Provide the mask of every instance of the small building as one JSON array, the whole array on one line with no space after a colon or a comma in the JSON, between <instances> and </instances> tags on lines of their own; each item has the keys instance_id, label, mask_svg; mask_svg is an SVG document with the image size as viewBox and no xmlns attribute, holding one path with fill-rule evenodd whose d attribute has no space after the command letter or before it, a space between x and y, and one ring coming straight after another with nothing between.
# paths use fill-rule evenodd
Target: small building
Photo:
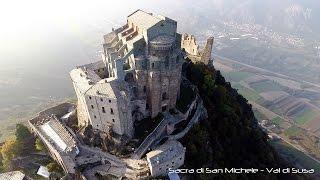
<instances>
[{"instance_id":1,"label":"small building","mask_svg":"<svg viewBox=\"0 0 320 180\"><path fill-rule=\"evenodd\" d=\"M157 176L164 175L168 174L170 168L172 169L176 169L183 165L184 164L185 152L186 150L181 143L175 140L169 140L152 151L146 154L149 168L152 176L156 177Z\"/></svg>"},{"instance_id":2,"label":"small building","mask_svg":"<svg viewBox=\"0 0 320 180\"><path fill-rule=\"evenodd\" d=\"M37 172L37 174L45 178L49 178L50 174L48 170L45 166L40 166Z\"/></svg>"}]
</instances>

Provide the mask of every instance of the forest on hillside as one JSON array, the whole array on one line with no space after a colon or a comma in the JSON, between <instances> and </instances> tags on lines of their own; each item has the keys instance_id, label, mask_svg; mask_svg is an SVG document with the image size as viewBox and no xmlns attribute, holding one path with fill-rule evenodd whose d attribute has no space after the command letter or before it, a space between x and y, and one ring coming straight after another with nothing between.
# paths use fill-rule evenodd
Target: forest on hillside
<instances>
[{"instance_id":1,"label":"forest on hillside","mask_svg":"<svg viewBox=\"0 0 320 180\"><path fill-rule=\"evenodd\" d=\"M185 168L254 168L262 169L269 168L276 168L293 167L282 159L268 142L268 136L260 127L253 113L251 106L243 96L239 95L237 91L231 87L230 83L226 82L222 75L212 67L205 66L204 64L194 64L190 62L183 68L187 77L198 89L201 97L208 112L208 118L202 120L192 128L190 132L181 141L187 149L185 164ZM276 174L259 173L255 174L199 174L187 175L191 179L282 179L308 179L304 176L300 176L284 174Z\"/></svg>"}]
</instances>

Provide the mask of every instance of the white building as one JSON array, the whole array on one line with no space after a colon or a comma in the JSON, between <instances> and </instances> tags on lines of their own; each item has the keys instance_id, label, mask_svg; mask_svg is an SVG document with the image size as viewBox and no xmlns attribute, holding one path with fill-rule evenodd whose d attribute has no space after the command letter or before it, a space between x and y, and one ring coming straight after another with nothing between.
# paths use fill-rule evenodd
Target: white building
<instances>
[{"instance_id":1,"label":"white building","mask_svg":"<svg viewBox=\"0 0 320 180\"><path fill-rule=\"evenodd\" d=\"M79 149L75 140L73 137L59 120L54 116L45 118L42 119L38 117L28 121L30 126L38 137L40 138L47 148L52 158L58 162L64 170L65 172L70 173L75 173L75 169L76 165L74 161L75 157L79 154Z\"/></svg>"},{"instance_id":2,"label":"white building","mask_svg":"<svg viewBox=\"0 0 320 180\"><path fill-rule=\"evenodd\" d=\"M169 168L173 169L177 169L178 168L184 164L185 152L186 150L179 141L171 140L166 142L162 145L158 147L154 150L146 154L149 167L152 176L157 176L164 175L168 174L169 170Z\"/></svg>"}]
</instances>

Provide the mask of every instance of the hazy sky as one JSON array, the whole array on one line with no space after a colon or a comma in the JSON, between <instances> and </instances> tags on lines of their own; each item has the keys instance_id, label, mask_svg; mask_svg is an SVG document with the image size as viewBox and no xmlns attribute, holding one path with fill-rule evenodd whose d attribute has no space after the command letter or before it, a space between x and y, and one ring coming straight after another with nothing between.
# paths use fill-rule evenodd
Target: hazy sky
<instances>
[{"instance_id":1,"label":"hazy sky","mask_svg":"<svg viewBox=\"0 0 320 180\"><path fill-rule=\"evenodd\" d=\"M100 33L91 33L93 39L97 39L96 35L101 35L110 31L111 27L124 23L128 14L139 8L153 11L160 13L173 11L179 4L185 2L181 0L176 1L166 0L129 0L125 1L121 0L90 0L86 1L76 0L10 0L6 1L2 1L0 5L0 65L10 64L14 61L27 61L33 59L33 55L38 54L46 48L50 48L52 44L57 43L59 46L63 39L71 35L89 42L92 38L86 38L88 31L95 31Z\"/></svg>"}]
</instances>

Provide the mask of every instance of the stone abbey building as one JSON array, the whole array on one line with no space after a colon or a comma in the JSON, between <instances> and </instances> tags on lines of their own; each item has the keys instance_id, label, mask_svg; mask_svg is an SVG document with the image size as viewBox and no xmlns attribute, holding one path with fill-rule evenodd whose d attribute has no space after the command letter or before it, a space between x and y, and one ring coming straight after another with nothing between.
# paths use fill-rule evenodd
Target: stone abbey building
<instances>
[{"instance_id":1,"label":"stone abbey building","mask_svg":"<svg viewBox=\"0 0 320 180\"><path fill-rule=\"evenodd\" d=\"M182 65L186 56L194 62L201 62L207 65L212 65L211 52L214 38L208 38L205 48L200 50L194 36L186 34L182 35L177 32L177 22L166 17L138 10L127 17L126 24L104 36L103 51L101 59L95 62L77 67L70 72L71 79L78 99L77 104L64 103L41 112L37 117L29 120L29 124L35 135L39 137L46 146L54 160L61 165L65 173L74 177L79 176L83 179L95 179L96 174L114 176L118 178L125 177L129 179L144 179L151 176L155 177L167 175L170 169L176 169L184 165L186 149L178 140L185 136L194 124L207 116L207 112L196 87L189 82L186 78L182 78ZM195 97L187 106L187 111L181 112L175 107L180 94L180 85L192 89ZM156 117L160 112L162 115L159 122L152 121L154 127L144 127L141 131L149 133L145 137L134 136L134 123L140 121L136 127L139 128L150 119ZM84 128L92 126L93 130L89 128Z\"/></svg>"},{"instance_id":2,"label":"stone abbey building","mask_svg":"<svg viewBox=\"0 0 320 180\"><path fill-rule=\"evenodd\" d=\"M133 123L146 117L153 117L157 116L159 112L163 112L175 107L176 102L179 92L181 76L181 69L183 61L183 56L181 50L181 37L177 32L177 22L166 17L147 13L141 10L138 10L127 17L127 23L123 26L117 29L104 36L103 53L101 60L93 63L77 67L70 73L78 99L78 117L80 126L86 126L90 124L96 129L106 132L112 131L120 135L133 136Z\"/></svg>"}]
</instances>

